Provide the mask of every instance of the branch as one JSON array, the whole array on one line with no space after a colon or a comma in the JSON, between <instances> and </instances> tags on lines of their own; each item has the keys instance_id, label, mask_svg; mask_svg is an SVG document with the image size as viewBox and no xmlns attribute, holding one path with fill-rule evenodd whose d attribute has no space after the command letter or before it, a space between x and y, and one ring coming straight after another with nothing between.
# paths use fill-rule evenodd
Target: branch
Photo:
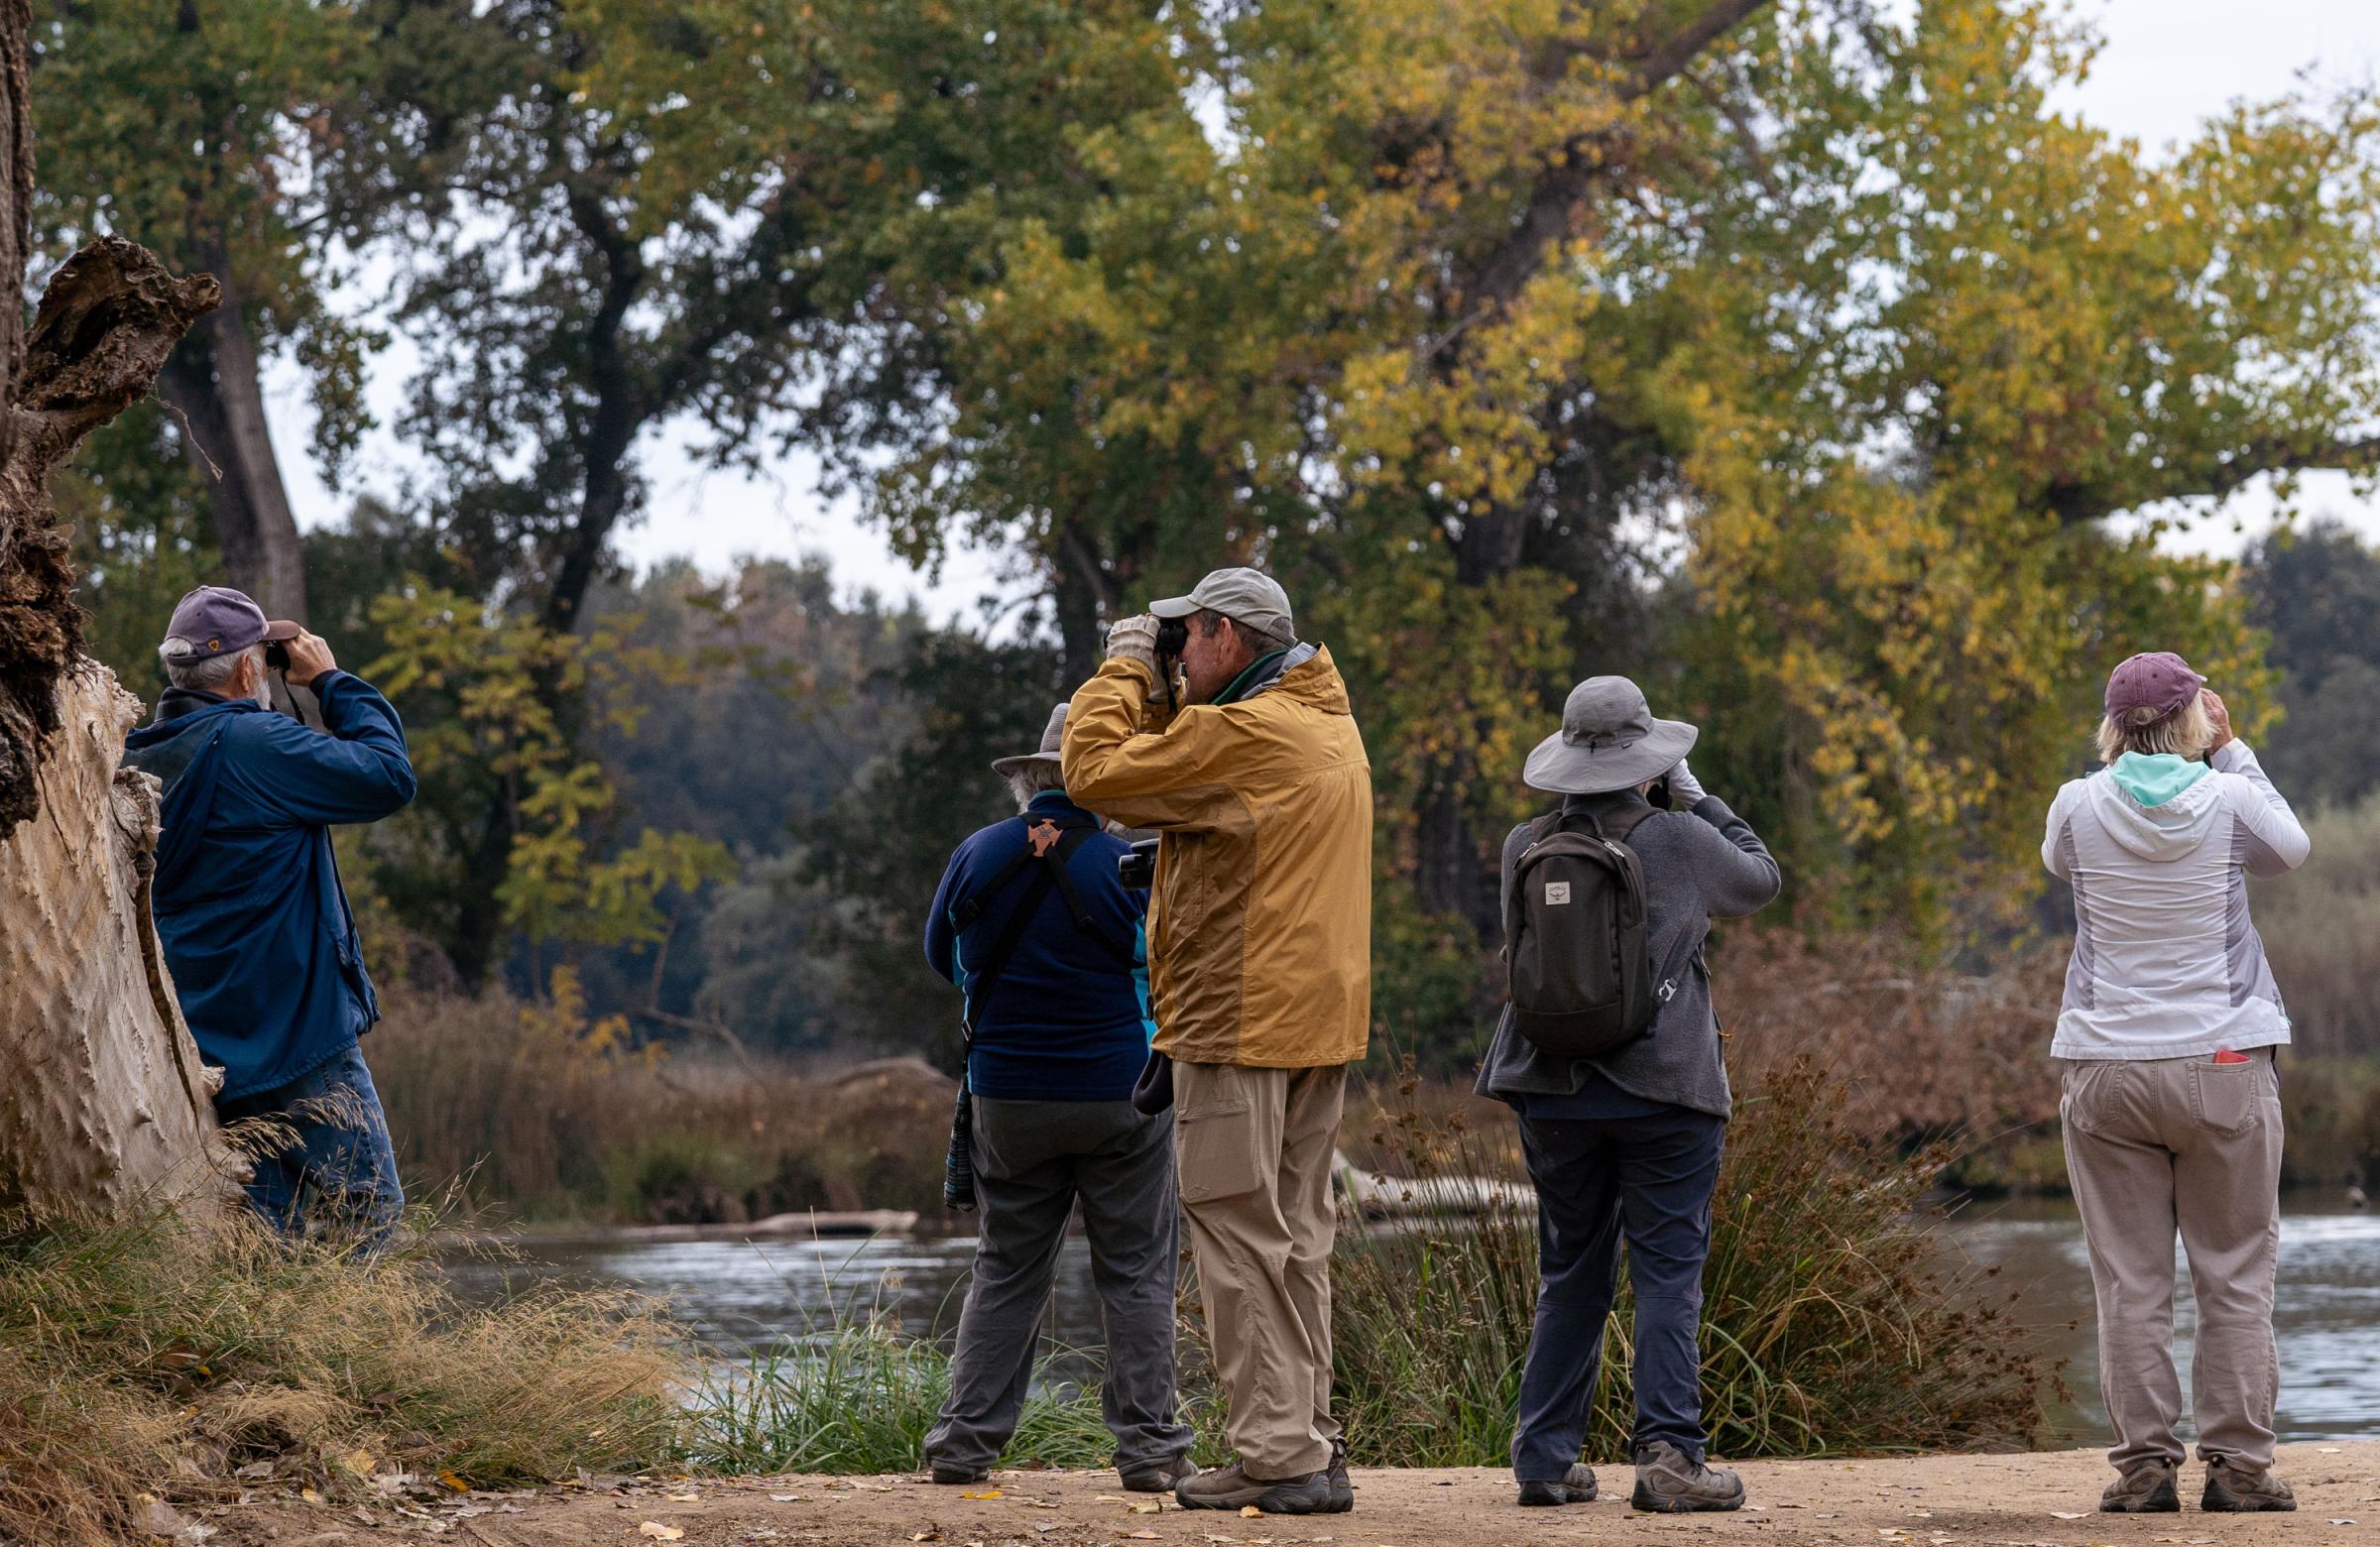
<instances>
[{"instance_id":1,"label":"branch","mask_svg":"<svg viewBox=\"0 0 2380 1547\"><path fill-rule=\"evenodd\" d=\"M1573 136L1558 150L1539 178L1511 232L1478 265L1463 293L1466 306L1483 304L1493 311L1503 311L1544 265L1548 253L1573 227L1578 209L1604 171L1600 134ZM1712 0L1699 17L1639 58L1614 94L1622 104L1637 101L1677 76L1704 50L1769 4L1771 0Z\"/></svg>"},{"instance_id":2,"label":"branch","mask_svg":"<svg viewBox=\"0 0 2380 1547\"><path fill-rule=\"evenodd\" d=\"M15 444L6 468L12 484L38 491L52 469L71 455L78 442L148 394L183 333L220 302L220 286L211 275L176 280L153 253L131 242L109 235L84 246L51 277L28 337L10 412Z\"/></svg>"},{"instance_id":3,"label":"branch","mask_svg":"<svg viewBox=\"0 0 2380 1547\"><path fill-rule=\"evenodd\" d=\"M2065 525L2092 522L2157 500L2225 497L2263 474L2314 471L2371 472L2380 469L2380 435L2361 438L2332 438L2311 446L2299 441L2270 438L2240 446L2202 478L2173 480L2171 486L2148 493L2132 492L2122 495L2100 487L2066 481L2052 482L2044 492L2047 507Z\"/></svg>"}]
</instances>

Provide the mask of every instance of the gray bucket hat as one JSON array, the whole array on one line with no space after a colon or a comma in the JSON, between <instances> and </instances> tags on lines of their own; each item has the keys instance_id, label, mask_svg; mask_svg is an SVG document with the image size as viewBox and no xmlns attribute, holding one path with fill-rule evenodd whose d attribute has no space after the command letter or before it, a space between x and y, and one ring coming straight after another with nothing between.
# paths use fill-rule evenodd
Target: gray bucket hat
<instances>
[{"instance_id":1,"label":"gray bucket hat","mask_svg":"<svg viewBox=\"0 0 2380 1547\"><path fill-rule=\"evenodd\" d=\"M1044 764L1054 768L1061 764L1062 740L1070 706L1069 702L1061 701L1053 709L1042 736L1038 752L996 759L991 766L994 773L1004 778L1033 764Z\"/></svg>"},{"instance_id":2,"label":"gray bucket hat","mask_svg":"<svg viewBox=\"0 0 2380 1547\"><path fill-rule=\"evenodd\" d=\"M1577 684L1566 701L1561 731L1535 747L1524 767L1524 780L1531 788L1554 793L1593 794L1628 788L1665 774L1690 752L1700 735L1697 726L1653 718L1641 689L1623 676L1597 676Z\"/></svg>"}]
</instances>

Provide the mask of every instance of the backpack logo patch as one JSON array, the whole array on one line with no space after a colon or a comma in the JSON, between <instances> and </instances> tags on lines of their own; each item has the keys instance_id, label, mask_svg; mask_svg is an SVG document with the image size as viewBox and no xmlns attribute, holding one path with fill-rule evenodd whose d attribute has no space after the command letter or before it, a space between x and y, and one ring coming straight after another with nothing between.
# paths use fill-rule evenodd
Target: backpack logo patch
<instances>
[{"instance_id":1,"label":"backpack logo patch","mask_svg":"<svg viewBox=\"0 0 2380 1547\"><path fill-rule=\"evenodd\" d=\"M1544 900L1547 905L1558 905L1571 903L1572 883L1566 882L1548 882L1544 892Z\"/></svg>"}]
</instances>

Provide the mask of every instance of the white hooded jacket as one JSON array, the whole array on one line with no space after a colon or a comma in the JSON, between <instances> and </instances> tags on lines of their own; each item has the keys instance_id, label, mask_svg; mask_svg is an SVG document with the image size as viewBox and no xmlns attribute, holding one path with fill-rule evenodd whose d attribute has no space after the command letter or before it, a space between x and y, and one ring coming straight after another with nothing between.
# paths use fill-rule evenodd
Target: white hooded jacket
<instances>
[{"instance_id":1,"label":"white hooded jacket","mask_svg":"<svg viewBox=\"0 0 2380 1547\"><path fill-rule=\"evenodd\" d=\"M2234 739L2213 755L2211 767L2128 754L2112 767L2063 785L2051 808L2041 855L2047 868L2072 885L2078 932L2051 1053L2057 1058L2134 1060L2179 1058L2288 1043L2288 1017L2249 914L2245 875L2278 876L2302 863L2310 850L2307 834L2246 746Z\"/></svg>"}]
</instances>

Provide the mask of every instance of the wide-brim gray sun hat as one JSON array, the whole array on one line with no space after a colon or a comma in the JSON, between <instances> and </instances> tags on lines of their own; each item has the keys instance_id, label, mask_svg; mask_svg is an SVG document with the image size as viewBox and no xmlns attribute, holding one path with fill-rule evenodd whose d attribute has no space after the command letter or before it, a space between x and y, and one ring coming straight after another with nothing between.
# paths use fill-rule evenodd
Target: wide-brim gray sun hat
<instances>
[{"instance_id":1,"label":"wide-brim gray sun hat","mask_svg":"<svg viewBox=\"0 0 2380 1547\"><path fill-rule=\"evenodd\" d=\"M1623 676L1597 676L1578 683L1566 700L1561 731L1543 741L1531 752L1524 769L1524 780L1530 788L1553 793L1594 794L1625 789L1662 775L1688 755L1700 735L1696 725L1653 717L1642 691Z\"/></svg>"},{"instance_id":2,"label":"wide-brim gray sun hat","mask_svg":"<svg viewBox=\"0 0 2380 1547\"><path fill-rule=\"evenodd\" d=\"M1057 768L1062 764L1061 749L1070 703L1061 701L1053 709L1036 752L998 759L991 766L994 773L1004 778L1036 764Z\"/></svg>"}]
</instances>

